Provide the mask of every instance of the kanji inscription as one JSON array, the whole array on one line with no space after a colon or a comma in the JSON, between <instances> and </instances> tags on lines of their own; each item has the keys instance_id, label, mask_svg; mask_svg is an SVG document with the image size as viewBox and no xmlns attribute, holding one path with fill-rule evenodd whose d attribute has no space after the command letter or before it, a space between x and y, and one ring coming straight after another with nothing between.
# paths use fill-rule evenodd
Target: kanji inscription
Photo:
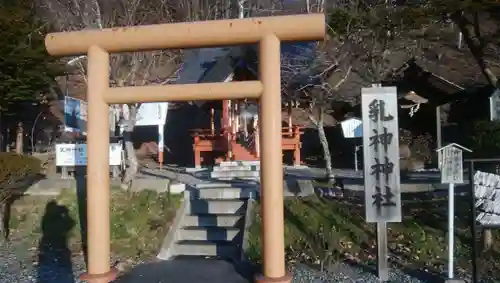
<instances>
[{"instance_id":1,"label":"kanji inscription","mask_svg":"<svg viewBox=\"0 0 500 283\"><path fill-rule=\"evenodd\" d=\"M401 222L401 207L399 161L399 138L397 98L396 88L391 87L362 88L363 137L364 153L365 201L366 217L367 222Z\"/></svg>"}]
</instances>

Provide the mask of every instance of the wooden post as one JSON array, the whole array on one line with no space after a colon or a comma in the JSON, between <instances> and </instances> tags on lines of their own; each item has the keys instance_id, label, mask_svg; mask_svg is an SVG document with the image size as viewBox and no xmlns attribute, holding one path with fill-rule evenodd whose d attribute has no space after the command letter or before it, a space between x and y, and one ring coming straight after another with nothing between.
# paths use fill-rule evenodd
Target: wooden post
<instances>
[{"instance_id":1,"label":"wooden post","mask_svg":"<svg viewBox=\"0 0 500 283\"><path fill-rule=\"evenodd\" d=\"M102 283L111 281L116 278L116 270L110 268L110 187L109 164L109 143L110 139L108 105L104 100L104 95L109 87L109 53L97 46L91 46L88 51L88 79L87 98L88 102L87 135L88 158L87 167L87 223L88 273L83 275L81 279L94 283Z\"/></svg>"},{"instance_id":2,"label":"wooden post","mask_svg":"<svg viewBox=\"0 0 500 283\"><path fill-rule=\"evenodd\" d=\"M294 165L296 166L300 166L301 164L301 156L300 149L301 151L300 143L299 141L296 145L294 152Z\"/></svg>"},{"instance_id":3,"label":"wooden post","mask_svg":"<svg viewBox=\"0 0 500 283\"><path fill-rule=\"evenodd\" d=\"M265 34L260 43L260 75L264 88L260 101L260 140L263 145L260 165L262 193L261 198L262 211L266 213L262 220L263 262L264 260L263 276L258 278L256 282L291 282L292 278L286 271L285 262L284 228L283 191L283 180L281 120L281 90L280 67L280 40L274 33Z\"/></svg>"},{"instance_id":4,"label":"wooden post","mask_svg":"<svg viewBox=\"0 0 500 283\"><path fill-rule=\"evenodd\" d=\"M294 155L294 165L297 166L301 165L301 154L300 149L301 151L300 132L300 128L297 126L295 126L294 131L295 146Z\"/></svg>"},{"instance_id":5,"label":"wooden post","mask_svg":"<svg viewBox=\"0 0 500 283\"><path fill-rule=\"evenodd\" d=\"M235 102L234 105L234 110L233 114L234 120L234 125L235 123L233 134L235 134L239 132L239 129L240 125L239 120L238 109L239 103Z\"/></svg>"},{"instance_id":6,"label":"wooden post","mask_svg":"<svg viewBox=\"0 0 500 283\"><path fill-rule=\"evenodd\" d=\"M164 161L164 146L165 148L164 141L164 126L165 125L161 124L157 126L158 128L158 156L159 168L162 169L163 169Z\"/></svg>"},{"instance_id":7,"label":"wooden post","mask_svg":"<svg viewBox=\"0 0 500 283\"><path fill-rule=\"evenodd\" d=\"M248 122L246 114L244 117L243 115L243 125L244 129L243 129L245 140L248 136Z\"/></svg>"},{"instance_id":8,"label":"wooden post","mask_svg":"<svg viewBox=\"0 0 500 283\"><path fill-rule=\"evenodd\" d=\"M215 130L214 115L214 109L213 106L210 110L210 123L211 135L213 136L215 134Z\"/></svg>"},{"instance_id":9,"label":"wooden post","mask_svg":"<svg viewBox=\"0 0 500 283\"><path fill-rule=\"evenodd\" d=\"M253 125L254 131L254 150L257 158L260 158L260 138L259 121L258 117L255 117Z\"/></svg>"},{"instance_id":10,"label":"wooden post","mask_svg":"<svg viewBox=\"0 0 500 283\"><path fill-rule=\"evenodd\" d=\"M289 101L288 106L288 128L289 134L291 137L293 133L292 116L292 101Z\"/></svg>"},{"instance_id":11,"label":"wooden post","mask_svg":"<svg viewBox=\"0 0 500 283\"><path fill-rule=\"evenodd\" d=\"M441 113L441 107L439 106L437 106L435 110L436 110L436 146L437 148L441 148L442 146L442 132ZM440 161L441 163L442 157L441 159L442 153L441 151L438 151L438 168L442 167L441 166Z\"/></svg>"},{"instance_id":12,"label":"wooden post","mask_svg":"<svg viewBox=\"0 0 500 283\"><path fill-rule=\"evenodd\" d=\"M198 144L200 140L199 136L195 132L193 148L194 154L194 163L196 168L201 168L201 152L198 148Z\"/></svg>"}]
</instances>

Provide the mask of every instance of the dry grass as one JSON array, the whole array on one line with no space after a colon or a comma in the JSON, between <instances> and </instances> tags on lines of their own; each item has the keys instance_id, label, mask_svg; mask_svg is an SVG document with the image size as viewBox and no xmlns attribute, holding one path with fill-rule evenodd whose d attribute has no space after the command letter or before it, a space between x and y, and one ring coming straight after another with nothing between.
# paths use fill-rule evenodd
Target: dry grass
<instances>
[{"instance_id":1,"label":"dry grass","mask_svg":"<svg viewBox=\"0 0 500 283\"><path fill-rule=\"evenodd\" d=\"M132 260L152 259L159 250L180 202L180 196L169 197L166 193L159 193L147 191L133 193L112 188L111 199L111 248L115 256ZM65 190L59 197L43 197L25 196L16 201L11 208L10 223L10 241L27 248L36 251L42 237L57 236L66 238L68 247L73 254L82 254L82 236L81 221L85 208L84 202L78 199L76 193L70 190ZM56 204L56 213L49 211L50 204ZM66 216L60 216L66 212Z\"/></svg>"},{"instance_id":2,"label":"dry grass","mask_svg":"<svg viewBox=\"0 0 500 283\"><path fill-rule=\"evenodd\" d=\"M326 266L344 260L371 265L376 263L376 236L375 225L364 221L364 205L361 198L340 201L321 199L315 196L302 199L290 199L285 201L285 240L287 261L291 264L299 262L315 266ZM403 212L404 218L402 223L389 223L389 245L392 263L409 270L425 269L440 273L446 265L447 259L447 198L432 198L419 195L412 198L403 200ZM469 206L466 198L456 198L456 243L455 247L456 265L459 271L471 270L471 236L469 226ZM496 236L496 244L490 252L481 254L480 261L480 275L493 274L499 275L500 265L497 260L500 253L500 238L497 232ZM251 228L249 239L250 243L248 253L251 258L257 262L261 261L260 252L260 222L261 218L258 206L256 206L256 219Z\"/></svg>"}]
</instances>

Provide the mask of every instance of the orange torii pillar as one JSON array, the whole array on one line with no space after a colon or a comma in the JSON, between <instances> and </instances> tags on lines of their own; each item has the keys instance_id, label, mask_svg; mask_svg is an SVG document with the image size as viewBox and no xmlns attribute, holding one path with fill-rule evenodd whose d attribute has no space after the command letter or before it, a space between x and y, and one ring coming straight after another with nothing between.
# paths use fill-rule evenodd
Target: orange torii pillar
<instances>
[{"instance_id":1,"label":"orange torii pillar","mask_svg":"<svg viewBox=\"0 0 500 283\"><path fill-rule=\"evenodd\" d=\"M282 167L281 128L280 41L300 41L323 40L325 33L325 18L323 14L300 15L167 24L69 32L53 33L46 36L45 43L48 53L54 56L65 56L88 55L88 94L88 123L87 208L88 273L81 277L91 283L102 283L112 281L116 276L116 272L110 268L110 183L108 170L109 152L108 105L143 102L189 101L191 100L260 99L261 182L262 186L261 200L262 210L263 275L257 277L256 282L291 282L291 277L286 273L284 254L283 175ZM144 51L171 48L196 48L248 44L260 43L260 80L239 82L133 87L109 87L109 53Z\"/></svg>"}]
</instances>

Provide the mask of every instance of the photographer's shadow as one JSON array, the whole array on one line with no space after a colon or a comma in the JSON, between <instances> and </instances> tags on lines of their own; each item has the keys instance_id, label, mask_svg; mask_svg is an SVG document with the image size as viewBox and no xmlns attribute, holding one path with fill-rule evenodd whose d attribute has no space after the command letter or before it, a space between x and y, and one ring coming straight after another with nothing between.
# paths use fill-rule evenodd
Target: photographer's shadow
<instances>
[{"instance_id":1,"label":"photographer's shadow","mask_svg":"<svg viewBox=\"0 0 500 283\"><path fill-rule=\"evenodd\" d=\"M68 241L69 233L76 223L70 216L67 208L58 204L54 200L47 203L44 215L42 219L41 227L43 235L39 243L38 258L37 283L74 283L75 281L73 273L71 252L68 246Z\"/></svg>"}]
</instances>

